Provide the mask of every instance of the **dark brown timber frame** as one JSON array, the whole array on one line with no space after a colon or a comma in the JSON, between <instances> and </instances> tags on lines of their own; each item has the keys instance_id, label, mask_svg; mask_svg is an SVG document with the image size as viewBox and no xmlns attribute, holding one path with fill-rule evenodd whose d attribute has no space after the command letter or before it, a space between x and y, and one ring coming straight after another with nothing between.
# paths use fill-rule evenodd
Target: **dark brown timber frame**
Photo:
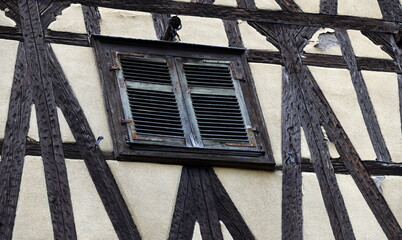
<instances>
[{"instance_id":1,"label":"dark brown timber frame","mask_svg":"<svg viewBox=\"0 0 402 240\"><path fill-rule=\"evenodd\" d=\"M402 111L401 49L398 40L401 23L400 5L397 0L378 0L384 19L380 20L336 15L337 0L322 0L320 14L302 13L301 9L291 0L277 0L283 11L257 10L253 0L237 0L239 8L201 5L196 3L210 3L214 1L193 1L189 3L149 0L86 1L82 0L72 2L89 4L83 8L88 34L78 34L45 30L62 10L69 5L70 1L53 2L49 0L35 1L0 1L0 9L8 8L6 15L16 21L17 27L0 27L0 38L23 41L19 47L6 130L0 165L0 193L2 197L0 204L0 239L11 239L25 153L43 156L55 239L75 239L76 235L63 156L84 159L119 238L124 239L140 239L139 234L103 156L99 149L94 150L93 144L95 140L88 123L48 43L60 43L91 47L88 36L100 33L98 6L154 12L156 30L159 37L165 26L168 14L182 14L206 17L219 17L223 19L230 46L242 47L242 43L236 19L246 20L282 52L247 51L248 61L255 62L281 64L285 66L283 73L283 106L282 144L283 172L283 239L302 239L301 182L301 171L315 171L323 188L323 197L337 200L330 204L325 200L328 213L337 239L354 239L353 233L333 172L350 173L389 239L401 239L401 229L385 201L368 174L385 174L402 175L401 164L381 162L361 161L306 65L345 68L350 69L353 80L364 84L363 78L358 77L360 70L386 71L398 73L400 105ZM170 234L170 239L191 236L195 220L199 220L203 238L222 239L218 220L222 220L236 239L253 239L252 235L218 179L211 169L206 168L184 167L173 221ZM303 53L304 42L300 39L308 39L318 26L338 28L337 33L343 47L343 57ZM360 30L376 44L380 45L394 60L384 60L355 57L345 34L347 28ZM372 140L377 154L377 160L391 161L374 115L368 114L366 124L377 140ZM55 103L63 110L78 144L61 144ZM27 141L26 137L29 126L31 103L36 105L41 143ZM313 165L308 160L300 158L300 125L307 129L306 134L312 154ZM341 158L329 159L326 143L322 141L321 126L325 128L331 141L335 143ZM373 105L364 96L359 98L363 105L361 110L373 111ZM77 121L70 116L77 116L85 130L77 129ZM300 27L278 26L270 23L296 24ZM296 37L294 42L284 43L292 35ZM325 161L326 169L316 159ZM189 207L180 208L185 200ZM195 199L192 194L203 197ZM193 210L197 206L201 211ZM300 103L297 108L294 102Z\"/></svg>"}]
</instances>

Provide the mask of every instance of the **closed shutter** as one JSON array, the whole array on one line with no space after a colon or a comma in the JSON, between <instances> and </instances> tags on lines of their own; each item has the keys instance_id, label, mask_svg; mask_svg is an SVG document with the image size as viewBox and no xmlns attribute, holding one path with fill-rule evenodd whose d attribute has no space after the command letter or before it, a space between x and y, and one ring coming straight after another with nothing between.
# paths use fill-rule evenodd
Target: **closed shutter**
<instances>
[{"instance_id":1,"label":"closed shutter","mask_svg":"<svg viewBox=\"0 0 402 240\"><path fill-rule=\"evenodd\" d=\"M190 99L200 136L204 146L217 147L237 146L242 147L249 146L253 146L247 126L249 123L247 112L245 108L238 81L233 78L230 67L230 63L200 61L196 62L191 60L187 62L183 61L183 66L184 74L189 91Z\"/></svg>"},{"instance_id":2,"label":"closed shutter","mask_svg":"<svg viewBox=\"0 0 402 240\"><path fill-rule=\"evenodd\" d=\"M120 55L120 62L126 90L122 89L124 107L126 110L126 115L132 122L131 128L133 141L144 141L166 142L169 144L175 143L184 144L184 135L180 113L175 94L173 90L172 75L166 60L162 58L136 57L128 55Z\"/></svg>"}]
</instances>

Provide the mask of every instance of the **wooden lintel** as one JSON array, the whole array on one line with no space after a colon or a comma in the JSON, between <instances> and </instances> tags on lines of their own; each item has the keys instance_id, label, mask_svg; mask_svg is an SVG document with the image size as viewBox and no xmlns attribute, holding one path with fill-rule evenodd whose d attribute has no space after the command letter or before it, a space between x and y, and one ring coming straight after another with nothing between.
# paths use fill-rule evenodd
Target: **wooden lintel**
<instances>
[{"instance_id":1,"label":"wooden lintel","mask_svg":"<svg viewBox=\"0 0 402 240\"><path fill-rule=\"evenodd\" d=\"M395 33L401 29L400 23L381 20L349 16L337 15L328 15L309 13L294 13L283 11L245 9L233 7L217 5L208 5L197 3L166 0L162 1L158 0L71 0L58 0L64 2L68 2L94 6L128 10L150 12L164 14L178 14L194 16L217 18L232 20L239 20L274 23L291 24L305 26L341 28L349 29L375 31L380 32L390 32Z\"/></svg>"}]
</instances>

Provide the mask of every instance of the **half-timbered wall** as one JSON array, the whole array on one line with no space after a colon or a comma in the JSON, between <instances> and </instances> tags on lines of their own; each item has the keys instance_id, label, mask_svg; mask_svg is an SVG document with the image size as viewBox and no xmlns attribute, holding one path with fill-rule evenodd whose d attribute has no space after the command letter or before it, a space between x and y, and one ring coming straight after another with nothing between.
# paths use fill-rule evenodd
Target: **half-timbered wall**
<instances>
[{"instance_id":1,"label":"half-timbered wall","mask_svg":"<svg viewBox=\"0 0 402 240\"><path fill-rule=\"evenodd\" d=\"M29 36L15 34L11 29L17 26L20 31L28 31L22 22L17 23L5 15L14 8L0 10L0 30L11 33L0 40L0 140L3 145L0 173L13 181L2 178L1 192L1 213L15 212L0 223L0 239L137 239L203 239L382 239L401 239L402 207L400 187L402 183L401 79L401 68L396 63L401 53L394 46L395 56L389 55L389 46L382 48L368 37L367 29L356 27L359 20L387 19L386 11L381 9L379 4L401 4L397 1L357 0L337 0L337 12L331 14L354 16L355 25L342 27L341 23L311 30L304 36L290 36L299 28L307 32L305 28L295 25L295 29L279 24L290 20L278 21L271 25L246 17L233 23L238 28L242 46L246 47L248 61L267 128L276 165L275 171L256 170L216 167L211 169L187 166L115 160L113 153L113 141L100 73L94 51L88 39L86 21L99 21L101 35L157 40L158 29L154 29L155 13L108 8L99 1L99 8L88 10L77 1L64 9L47 28L42 24L44 36L35 36L46 43L35 53L25 53L29 48ZM227 47L233 38L218 15L213 18L204 12L192 14L190 10L188 16L180 12L183 28L178 32L181 42ZM44 104L35 93L30 110L9 114L20 101L28 101L16 95L21 93L17 74L22 74L21 79L27 79L35 69L46 69L51 86L52 102ZM314 13L325 13L318 0L255 0L255 8L262 10ZM45 131L42 125L48 122L60 131L52 139L53 149L60 149L56 138L61 137L64 153L59 164L64 165L66 174L59 174L61 167L54 169L49 167L41 144L51 133ZM22 167L22 176L12 167L17 154L8 157L7 141L26 147L26 157L16 165ZM218 0L214 1L190 1L229 7L254 8L245 4L253 1ZM26 143L14 142L14 134L23 134L23 130L14 129L18 121L29 125ZM19 2L21 21L26 21L34 13L24 10L28 1L0 1L0 3ZM352 169L361 165L347 165L355 160L364 164L373 181L360 176L361 170L351 173ZM30 58L45 56L49 66L30 65ZM289 142L294 145L297 162L289 166ZM181 212L183 201L193 201L192 213ZM99 136L104 136L97 149L93 150L93 142ZM47 109L55 109L48 121L42 112ZM397 222L384 218L390 208ZM400 16L387 20L400 27ZM100 19L84 12L99 11ZM61 188L57 194L48 190ZM165 10L157 9L157 13L165 14ZM24 114L20 120L14 116ZM201 183L191 185L190 180ZM53 115L58 124L53 125ZM21 186L11 191L14 185ZM194 226L191 218L196 217ZM381 194L387 202L381 201Z\"/></svg>"}]
</instances>

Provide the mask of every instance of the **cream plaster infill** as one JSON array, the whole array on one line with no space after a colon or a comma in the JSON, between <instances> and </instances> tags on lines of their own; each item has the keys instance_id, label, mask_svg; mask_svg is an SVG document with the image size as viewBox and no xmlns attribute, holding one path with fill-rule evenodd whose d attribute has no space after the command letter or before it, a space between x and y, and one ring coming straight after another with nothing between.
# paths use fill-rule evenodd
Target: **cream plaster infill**
<instances>
[{"instance_id":1,"label":"cream plaster infill","mask_svg":"<svg viewBox=\"0 0 402 240\"><path fill-rule=\"evenodd\" d=\"M17 26L16 25L16 23L10 18L5 15L5 11L0 10L0 26L13 27Z\"/></svg>"},{"instance_id":2,"label":"cream plaster infill","mask_svg":"<svg viewBox=\"0 0 402 240\"><path fill-rule=\"evenodd\" d=\"M58 31L68 32L81 33L86 33L86 29L83 14L82 9L80 4L72 4L67 8L63 10L61 15L57 16L55 21L50 24L48 28L51 30Z\"/></svg>"},{"instance_id":3,"label":"cream plaster infill","mask_svg":"<svg viewBox=\"0 0 402 240\"><path fill-rule=\"evenodd\" d=\"M3 114L0 114L0 139L4 139L4 134L6 125L9 106L10 96L12 86L15 67L19 41L5 40L1 39L0 43L2 47L0 51L1 56L0 65L1 78L0 85L0 112Z\"/></svg>"}]
</instances>

